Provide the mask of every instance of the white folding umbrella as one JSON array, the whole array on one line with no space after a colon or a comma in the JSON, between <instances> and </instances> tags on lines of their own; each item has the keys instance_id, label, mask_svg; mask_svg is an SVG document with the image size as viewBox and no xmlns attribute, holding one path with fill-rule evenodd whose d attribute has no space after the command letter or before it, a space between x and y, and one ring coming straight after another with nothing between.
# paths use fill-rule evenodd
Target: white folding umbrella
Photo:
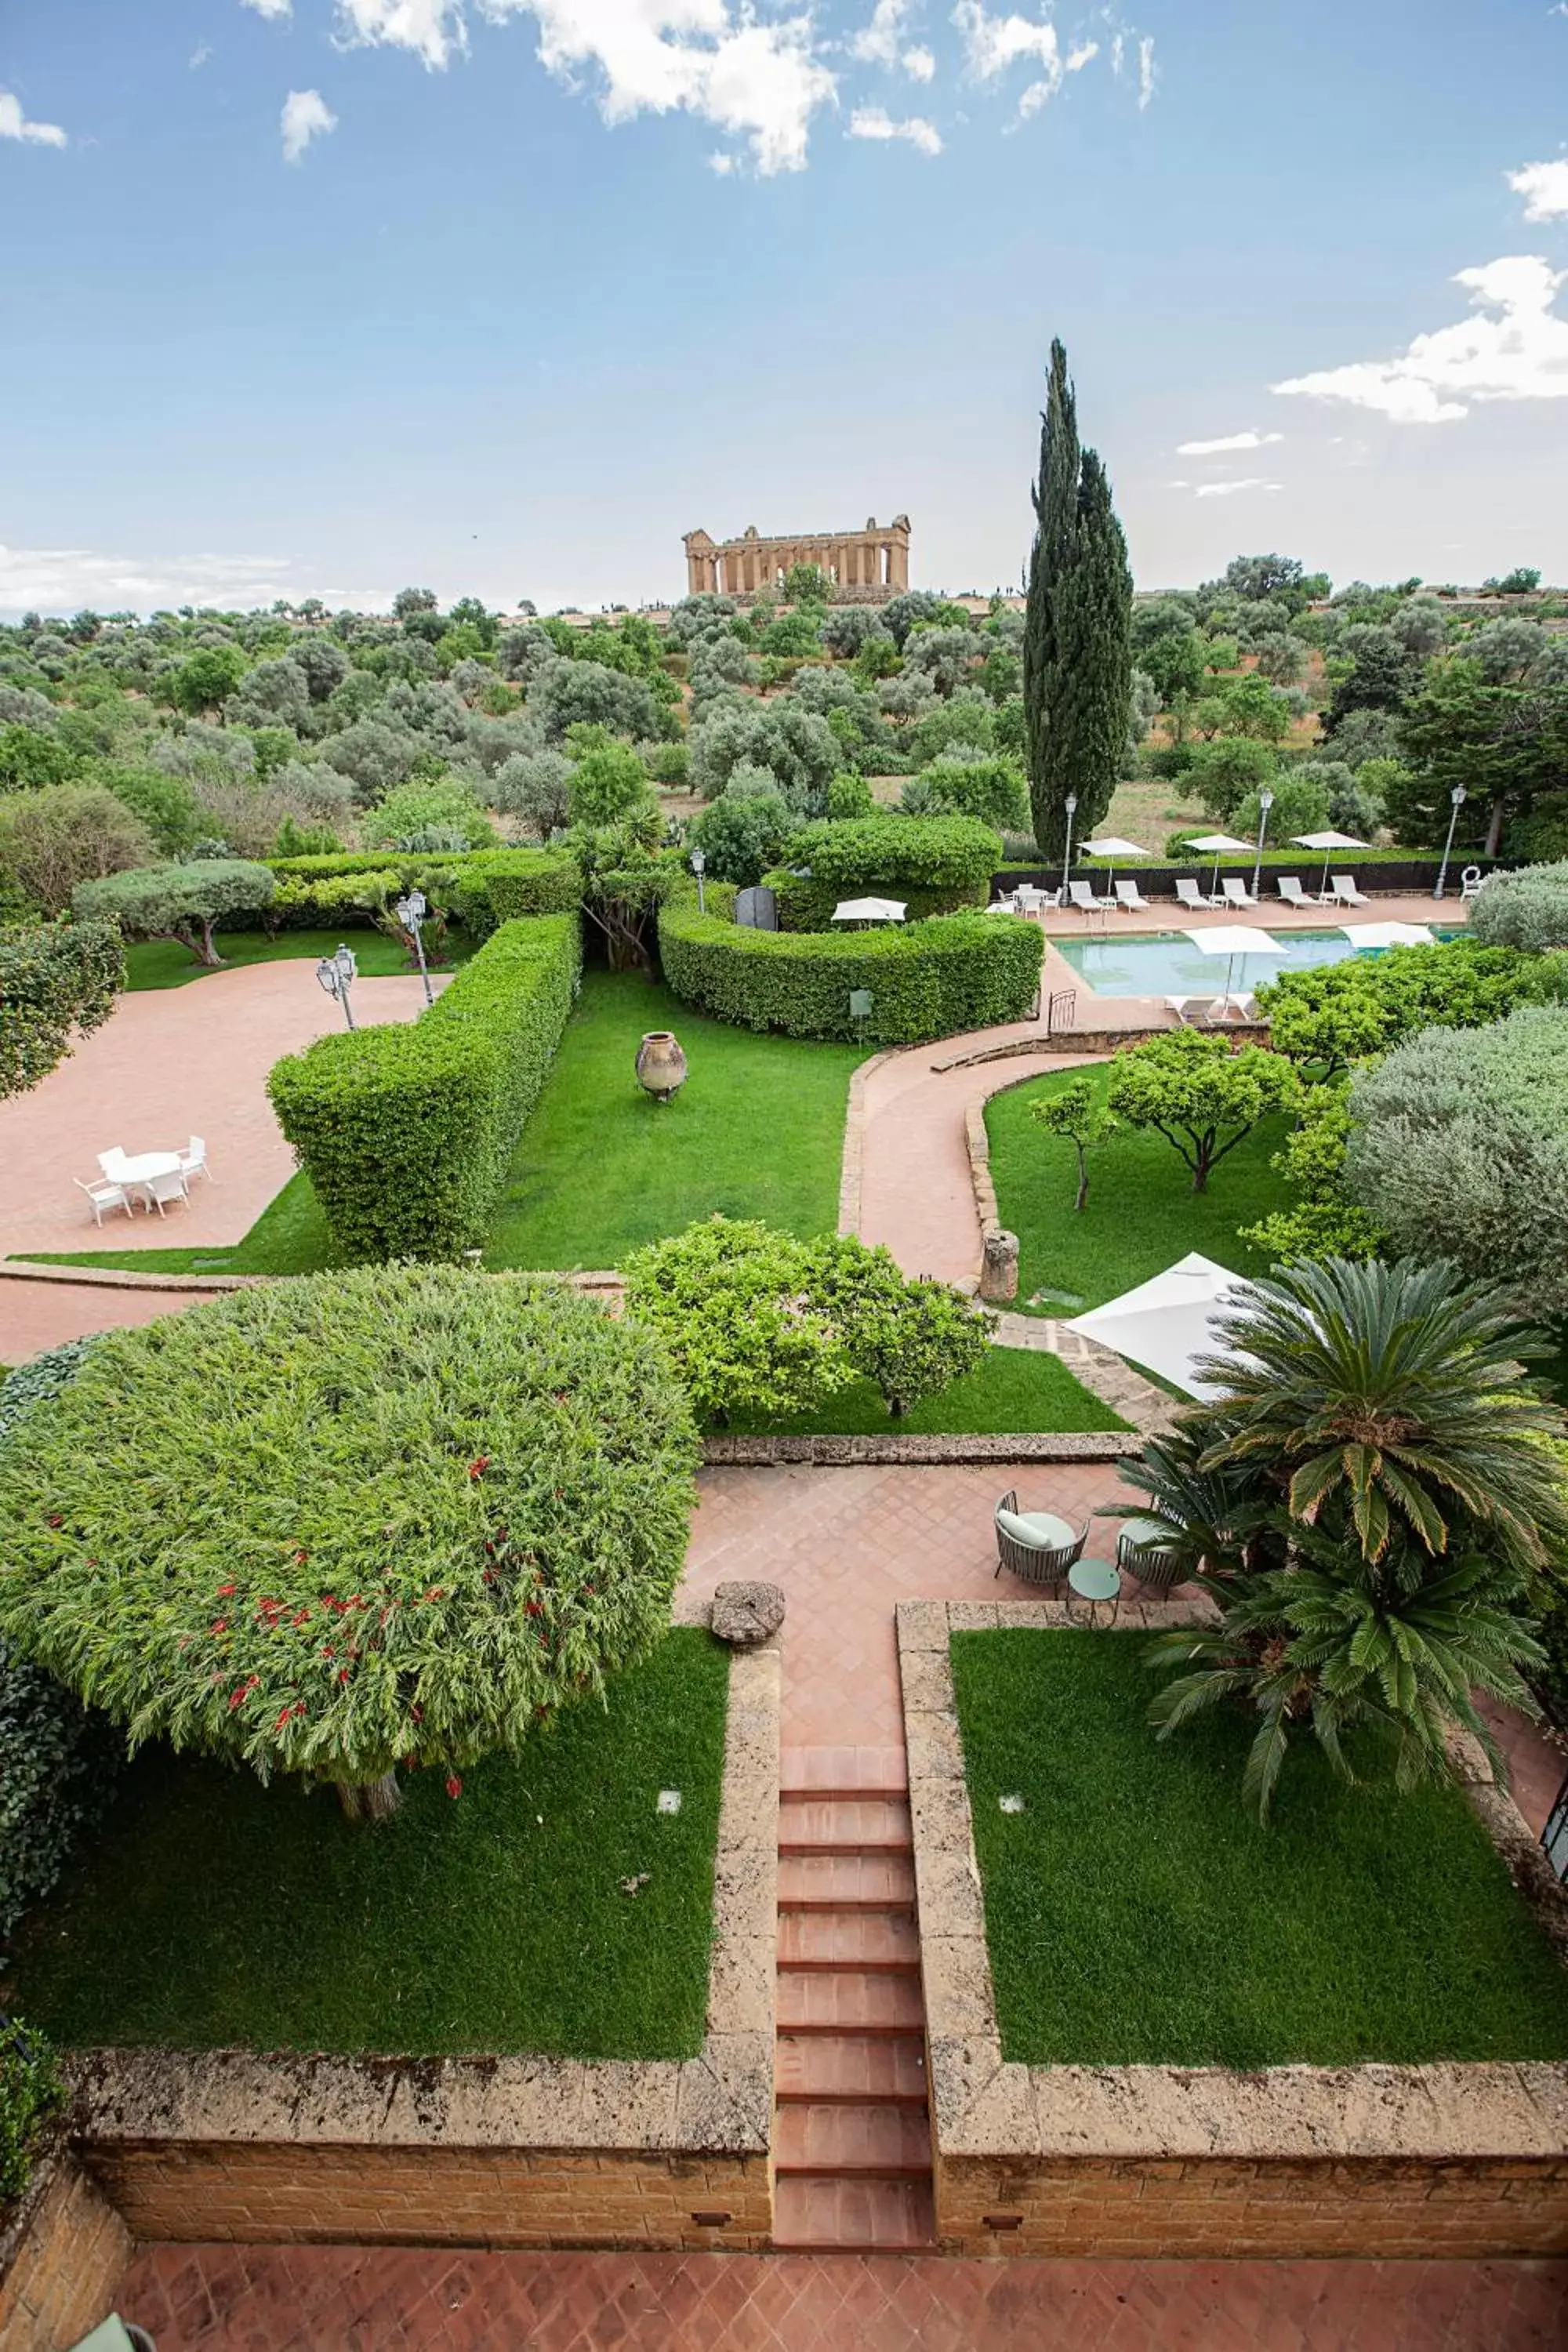
<instances>
[{"instance_id":1,"label":"white folding umbrella","mask_svg":"<svg viewBox=\"0 0 1568 2352\"><path fill-rule=\"evenodd\" d=\"M1184 935L1203 954L1227 957L1226 1001L1230 1000L1232 977L1237 959L1249 956L1287 956L1290 952L1289 945L1258 928L1240 925L1220 925L1187 930Z\"/></svg>"},{"instance_id":2,"label":"white folding umbrella","mask_svg":"<svg viewBox=\"0 0 1568 2352\"><path fill-rule=\"evenodd\" d=\"M1338 927L1357 950L1384 949L1401 945L1435 945L1433 933L1425 926L1390 921L1379 923L1348 924Z\"/></svg>"},{"instance_id":3,"label":"white folding umbrella","mask_svg":"<svg viewBox=\"0 0 1568 2352\"><path fill-rule=\"evenodd\" d=\"M1219 1392L1213 1384L1197 1380L1192 1370L1195 1359L1219 1351L1211 1325L1218 1312L1237 1303L1237 1294L1248 1288L1243 1278L1195 1252L1119 1297L1068 1322L1066 1328L1095 1339L1171 1382L1187 1394L1205 1399Z\"/></svg>"},{"instance_id":4,"label":"white folding umbrella","mask_svg":"<svg viewBox=\"0 0 1568 2352\"><path fill-rule=\"evenodd\" d=\"M1106 896L1112 894L1114 860L1146 857L1153 854L1140 845L1115 835L1086 842L1082 845L1082 854L1105 857L1113 862L1106 874Z\"/></svg>"},{"instance_id":5,"label":"white folding umbrella","mask_svg":"<svg viewBox=\"0 0 1568 2352\"><path fill-rule=\"evenodd\" d=\"M901 922L905 919L906 904L875 897L838 903L831 919L835 922Z\"/></svg>"},{"instance_id":6,"label":"white folding umbrella","mask_svg":"<svg viewBox=\"0 0 1568 2352\"><path fill-rule=\"evenodd\" d=\"M1214 896L1217 888L1218 864L1222 855L1248 854L1254 845L1217 833L1203 836L1188 838L1184 845L1189 849L1215 856L1215 866L1211 880L1210 898Z\"/></svg>"},{"instance_id":7,"label":"white folding umbrella","mask_svg":"<svg viewBox=\"0 0 1568 2352\"><path fill-rule=\"evenodd\" d=\"M1314 834L1292 837L1296 845L1324 852L1323 869L1320 886L1320 897L1326 892L1330 857L1335 850L1362 848L1367 845L1364 842L1336 830L1327 829Z\"/></svg>"}]
</instances>

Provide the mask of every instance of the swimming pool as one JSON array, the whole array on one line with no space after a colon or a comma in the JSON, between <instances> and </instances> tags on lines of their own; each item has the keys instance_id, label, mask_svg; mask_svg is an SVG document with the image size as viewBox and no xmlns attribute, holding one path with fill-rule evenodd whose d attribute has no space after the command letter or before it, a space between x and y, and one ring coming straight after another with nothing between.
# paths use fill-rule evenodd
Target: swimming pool
<instances>
[{"instance_id":1,"label":"swimming pool","mask_svg":"<svg viewBox=\"0 0 1568 2352\"><path fill-rule=\"evenodd\" d=\"M1174 931L1123 938L1054 940L1053 944L1092 992L1110 996L1214 995L1226 988L1227 960L1201 952L1184 932ZM1342 929L1270 932L1288 950L1280 955L1237 957L1228 983L1233 992L1250 991L1287 971L1335 963L1359 952L1374 953L1374 950L1359 950Z\"/></svg>"}]
</instances>

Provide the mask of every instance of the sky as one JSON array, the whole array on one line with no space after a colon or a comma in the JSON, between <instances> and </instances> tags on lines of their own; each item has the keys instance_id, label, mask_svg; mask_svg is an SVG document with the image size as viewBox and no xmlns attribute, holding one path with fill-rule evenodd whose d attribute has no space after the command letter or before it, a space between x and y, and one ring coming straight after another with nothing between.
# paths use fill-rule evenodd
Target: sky
<instances>
[{"instance_id":1,"label":"sky","mask_svg":"<svg viewBox=\"0 0 1568 2352\"><path fill-rule=\"evenodd\" d=\"M910 514L912 583L958 592L1016 586L1027 553L1044 372L1053 334L1067 343L1083 435L1106 458L1141 588L1195 584L1238 552L1279 549L1335 577L1471 583L1524 562L1568 584L1568 0L1126 0L1125 7L1016 0L0 0L0 614L322 598L374 606L408 583L504 606L658 603L684 591L683 532L806 534Z\"/></svg>"}]
</instances>

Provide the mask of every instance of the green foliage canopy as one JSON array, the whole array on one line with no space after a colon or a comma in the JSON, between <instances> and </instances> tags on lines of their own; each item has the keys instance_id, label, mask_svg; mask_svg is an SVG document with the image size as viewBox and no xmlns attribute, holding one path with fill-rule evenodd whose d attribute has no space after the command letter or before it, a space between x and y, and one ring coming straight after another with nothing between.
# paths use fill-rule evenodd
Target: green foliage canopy
<instances>
[{"instance_id":1,"label":"green foliage canopy","mask_svg":"<svg viewBox=\"0 0 1568 2352\"><path fill-rule=\"evenodd\" d=\"M118 925L100 918L54 925L27 926L0 930L0 1099L24 1092L39 1083L70 1050L73 1034L89 1034L104 1024L127 978L123 945Z\"/></svg>"},{"instance_id":2,"label":"green foliage canopy","mask_svg":"<svg viewBox=\"0 0 1568 2352\"><path fill-rule=\"evenodd\" d=\"M1111 1115L1128 1125L1157 1131L1175 1149L1192 1172L1194 1192L1206 1191L1210 1173L1266 1115L1295 1105L1300 1085L1289 1063L1279 1055L1251 1045L1234 1051L1226 1037L1207 1032L1176 1029L1119 1053L1111 1062L1107 1101Z\"/></svg>"}]
</instances>

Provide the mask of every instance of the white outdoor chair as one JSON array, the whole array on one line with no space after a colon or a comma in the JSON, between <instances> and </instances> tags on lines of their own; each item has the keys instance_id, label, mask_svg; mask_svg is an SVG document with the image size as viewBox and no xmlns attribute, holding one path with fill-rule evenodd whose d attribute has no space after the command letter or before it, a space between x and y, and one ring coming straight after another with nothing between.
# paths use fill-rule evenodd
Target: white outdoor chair
<instances>
[{"instance_id":1,"label":"white outdoor chair","mask_svg":"<svg viewBox=\"0 0 1568 2352\"><path fill-rule=\"evenodd\" d=\"M187 1198L184 1170L180 1169L143 1180L141 1188L150 1207L156 1207L159 1216L163 1218L165 1202L176 1200L184 1202Z\"/></svg>"},{"instance_id":2,"label":"white outdoor chair","mask_svg":"<svg viewBox=\"0 0 1568 2352\"><path fill-rule=\"evenodd\" d=\"M1258 900L1240 878L1232 877L1225 879L1221 887L1221 898L1222 903L1244 908L1257 908Z\"/></svg>"},{"instance_id":3,"label":"white outdoor chair","mask_svg":"<svg viewBox=\"0 0 1568 2352\"><path fill-rule=\"evenodd\" d=\"M126 1159L122 1147L116 1145L97 1155L98 1164L105 1178L111 1182L119 1181L119 1172Z\"/></svg>"},{"instance_id":4,"label":"white outdoor chair","mask_svg":"<svg viewBox=\"0 0 1568 2352\"><path fill-rule=\"evenodd\" d=\"M1115 901L1107 897L1095 897L1090 882L1070 882L1068 887L1068 900L1073 907L1086 912L1100 910L1114 905Z\"/></svg>"},{"instance_id":5,"label":"white outdoor chair","mask_svg":"<svg viewBox=\"0 0 1568 2352\"><path fill-rule=\"evenodd\" d=\"M1116 901L1119 907L1129 911L1147 911L1151 903L1143 897L1136 880L1115 882L1113 886Z\"/></svg>"},{"instance_id":6,"label":"white outdoor chair","mask_svg":"<svg viewBox=\"0 0 1568 2352\"><path fill-rule=\"evenodd\" d=\"M208 1181L214 1181L206 1159L206 1148L204 1138L192 1134L186 1152L179 1155L180 1172L186 1181L198 1173Z\"/></svg>"},{"instance_id":7,"label":"white outdoor chair","mask_svg":"<svg viewBox=\"0 0 1568 2352\"><path fill-rule=\"evenodd\" d=\"M1033 886L1020 885L1016 894L1017 909L1023 915L1032 917L1039 915L1047 902L1047 893Z\"/></svg>"},{"instance_id":8,"label":"white outdoor chair","mask_svg":"<svg viewBox=\"0 0 1568 2352\"><path fill-rule=\"evenodd\" d=\"M1332 889L1329 902L1354 906L1363 906L1371 903L1370 898L1361 891L1353 877L1347 875L1334 875L1332 878Z\"/></svg>"},{"instance_id":9,"label":"white outdoor chair","mask_svg":"<svg viewBox=\"0 0 1568 2352\"><path fill-rule=\"evenodd\" d=\"M1175 880L1174 887L1176 897L1181 905L1194 910L1203 910L1209 902L1200 892L1197 881L1192 877L1180 877Z\"/></svg>"},{"instance_id":10,"label":"white outdoor chair","mask_svg":"<svg viewBox=\"0 0 1568 2352\"><path fill-rule=\"evenodd\" d=\"M1479 867L1470 865L1463 870L1461 878L1460 898L1461 903L1474 899L1479 894L1483 882L1483 877Z\"/></svg>"},{"instance_id":11,"label":"white outdoor chair","mask_svg":"<svg viewBox=\"0 0 1568 2352\"><path fill-rule=\"evenodd\" d=\"M73 1182L86 1194L93 1207L95 1224L101 1226L104 1211L123 1208L129 1218L133 1213L130 1198L121 1185L108 1181L88 1182L72 1179Z\"/></svg>"},{"instance_id":12,"label":"white outdoor chair","mask_svg":"<svg viewBox=\"0 0 1568 2352\"><path fill-rule=\"evenodd\" d=\"M1280 898L1289 906L1306 908L1311 903L1305 894L1300 877L1292 876L1283 876L1277 878L1277 886Z\"/></svg>"}]
</instances>

